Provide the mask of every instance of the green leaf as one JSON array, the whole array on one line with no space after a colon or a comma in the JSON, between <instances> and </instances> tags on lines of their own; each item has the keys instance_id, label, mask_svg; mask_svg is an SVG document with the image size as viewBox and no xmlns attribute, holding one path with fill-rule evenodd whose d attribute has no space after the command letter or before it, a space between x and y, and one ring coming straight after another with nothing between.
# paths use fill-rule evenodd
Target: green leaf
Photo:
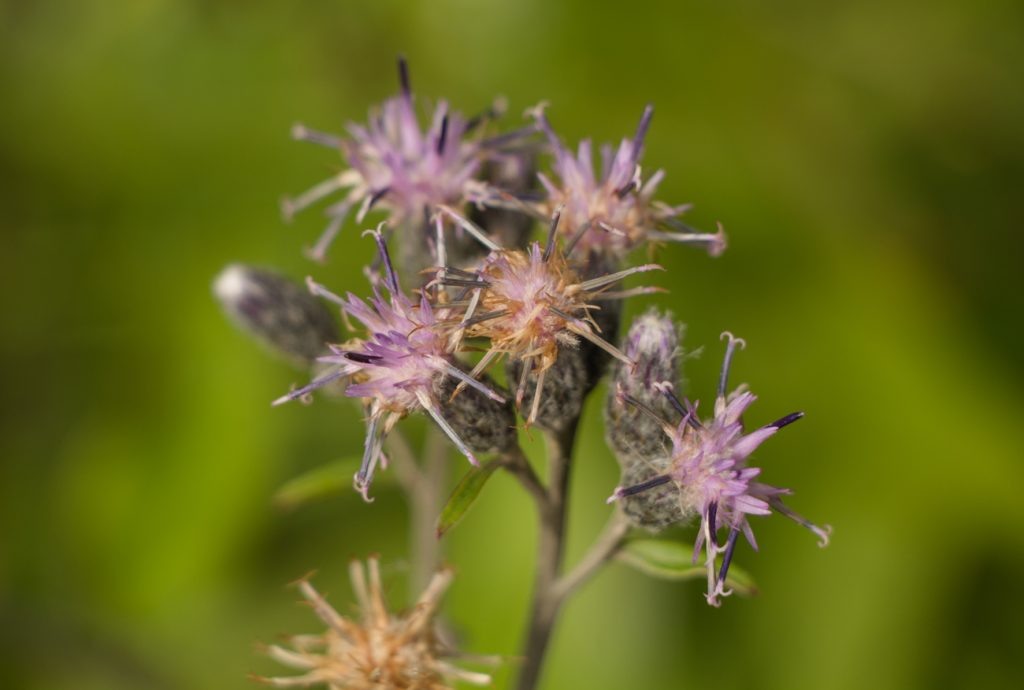
<instances>
[{"instance_id":1,"label":"green leaf","mask_svg":"<svg viewBox=\"0 0 1024 690\"><path fill-rule=\"evenodd\" d=\"M706 570L704 564L694 565L692 547L673 541L641 538L628 541L615 558L650 576L670 580L702 579L706 577ZM758 592L751 576L736 565L731 565L726 581L726 586L741 595L752 596Z\"/></svg>"},{"instance_id":2,"label":"green leaf","mask_svg":"<svg viewBox=\"0 0 1024 690\"><path fill-rule=\"evenodd\" d=\"M488 480L501 463L497 460L493 460L479 467L473 467L464 475L455 488L444 507L438 519L436 529L436 534L439 539L463 518L470 506L474 503L483 487Z\"/></svg>"},{"instance_id":3,"label":"green leaf","mask_svg":"<svg viewBox=\"0 0 1024 690\"><path fill-rule=\"evenodd\" d=\"M352 491L352 479L361 462L361 457L353 456L312 469L290 480L278 489L273 498L274 505L283 510L293 510L307 503Z\"/></svg>"}]
</instances>

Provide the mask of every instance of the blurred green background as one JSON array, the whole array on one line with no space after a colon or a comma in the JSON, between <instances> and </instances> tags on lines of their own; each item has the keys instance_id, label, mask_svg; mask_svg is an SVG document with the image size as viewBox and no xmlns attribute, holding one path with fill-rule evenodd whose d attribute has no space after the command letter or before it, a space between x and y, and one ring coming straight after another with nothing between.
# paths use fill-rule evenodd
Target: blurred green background
<instances>
[{"instance_id":1,"label":"blurred green background","mask_svg":"<svg viewBox=\"0 0 1024 690\"><path fill-rule=\"evenodd\" d=\"M545 688L1024 688L1024 501L1022 286L1024 153L1024 6L1012 0L867 2L570 2L444 0L355 2L11 0L0 3L0 286L3 407L0 438L0 688L252 688L245 674L282 671L255 651L253 642L320 628L286 583L309 571L343 610L348 599L347 558L380 552L396 604L404 604L405 509L397 492L381 487L372 506L348 494L284 513L270 499L289 477L360 449L359 414L343 403L270 409L270 401L305 376L273 360L225 322L210 294L210 280L227 261L244 260L360 292L371 244L348 227L330 265L319 269L300 255L322 227L314 212L284 227L276 202L324 177L336 162L329 152L288 140L294 120L334 132L395 91L394 57L406 53L417 93L472 112L504 93L515 124L524 108L547 98L551 119L569 141L630 135L645 102L657 104L645 164L668 169L662 199L697 202L689 220L704 228L723 221L732 245L721 259L673 246L658 253L670 295L631 304L633 313L657 302L688 322L687 346L707 349L687 367L691 395L709 401L720 356L719 332L729 328L749 341L734 371L760 395L753 422L804 408L808 418L758 451L767 481L796 489L792 507L836 529L828 550L783 518L757 522L761 553L740 550L737 561L757 578L762 595L707 608L700 583L666 584L614 564L570 603L554 642ZM496 477L469 518L446 539L459 576L447 602L468 649L515 655L529 586L534 524L528 502L511 479ZM618 472L603 442L597 398L589 409L574 482L570 561L599 528Z\"/></svg>"}]
</instances>

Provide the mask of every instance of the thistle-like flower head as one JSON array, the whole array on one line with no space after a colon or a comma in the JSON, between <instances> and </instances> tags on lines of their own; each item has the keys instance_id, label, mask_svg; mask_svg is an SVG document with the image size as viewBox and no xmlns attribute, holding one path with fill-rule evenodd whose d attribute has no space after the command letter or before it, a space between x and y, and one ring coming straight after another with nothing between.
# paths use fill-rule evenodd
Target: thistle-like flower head
<instances>
[{"instance_id":1,"label":"thistle-like flower head","mask_svg":"<svg viewBox=\"0 0 1024 690\"><path fill-rule=\"evenodd\" d=\"M526 380L532 373L537 375L536 391L527 423L535 421L543 384L543 374L555 363L560 347L577 347L580 337L588 340L627 364L633 364L626 356L601 337L590 316L590 311L597 308L589 302L597 296L612 298L653 291L649 288L615 294L605 292L606 288L632 274L661 268L653 264L639 266L584 281L570 264L565 253L556 243L559 214L554 214L546 248L535 242L525 250L503 250L469 221L444 207L444 212L484 243L490 251L475 272L448 267L440 270L438 281L441 285L469 290L472 294L460 318L453 323L457 334L488 339L491 347L471 375L476 375L498 357L505 356L523 363L516 399L518 406L522 402Z\"/></svg>"},{"instance_id":2,"label":"thistle-like flower head","mask_svg":"<svg viewBox=\"0 0 1024 690\"><path fill-rule=\"evenodd\" d=\"M479 271L481 280L489 284L482 294L480 308L484 314L503 313L500 317L474 323L467 330L467 335L489 338L494 349L521 357L529 354L539 371L549 368L554 362L560 345L576 345L577 339L573 329L588 329L578 321L585 316L587 305L578 286L581 281L560 253L554 253L545 261L539 244L534 242L525 250L502 250L490 253L484 260Z\"/></svg>"},{"instance_id":3,"label":"thistle-like flower head","mask_svg":"<svg viewBox=\"0 0 1024 690\"><path fill-rule=\"evenodd\" d=\"M360 561L350 564L350 578L359 608L359 619L347 618L338 613L306 579L298 583L299 591L328 629L321 634L293 636L288 641L288 645L271 645L265 649L269 656L284 665L301 671L303 675L255 679L275 687L302 687L325 686L331 690L448 690L460 681L483 687L492 681L489 675L460 668L452 663L461 656L444 644L434 621L442 596L453 580L451 570L437 572L409 614L397 615L389 612L382 591L378 560L370 557L365 569ZM472 657L476 662L492 665L499 661L494 657Z\"/></svg>"},{"instance_id":4,"label":"thistle-like flower head","mask_svg":"<svg viewBox=\"0 0 1024 690\"><path fill-rule=\"evenodd\" d=\"M339 377L346 376L353 382L346 387L345 395L362 399L367 411L367 435L362 465L355 477L355 487L368 499L367 492L377 464L381 458L384 438L399 420L411 412L425 410L474 465L478 460L445 418L438 395L439 384L444 377L452 376L499 402L505 401L489 388L462 372L453 362L448 339L438 326L438 316L424 294L416 304L402 292L381 231L368 231L377 243L385 273L384 286L389 298L383 297L378 286L374 288L375 295L368 303L350 293L344 300L311 281L311 291L336 302L345 314L358 320L366 329L366 337L330 347L332 354L319 358L323 362L335 365L330 371L304 387L279 398L276 404L304 397L313 390Z\"/></svg>"},{"instance_id":5,"label":"thistle-like flower head","mask_svg":"<svg viewBox=\"0 0 1024 690\"><path fill-rule=\"evenodd\" d=\"M539 127L547 136L554 156L553 169L556 180L544 174L539 176L548 198L537 206L541 213L549 213L562 206L565 221L562 231L569 237L582 233L579 243L584 251L620 258L633 248L648 241L669 241L704 246L714 257L725 250L725 237L721 228L714 234L697 232L677 219L690 205L671 206L655 200L654 195L665 174L659 169L645 181L642 177L640 163L644 140L653 114L652 105L645 109L636 133L632 139L623 139L616 150L609 145L602 146L600 175L595 174L591 140L582 140L575 154L561 142L548 121L542 105L531 111Z\"/></svg>"},{"instance_id":6,"label":"thistle-like flower head","mask_svg":"<svg viewBox=\"0 0 1024 690\"><path fill-rule=\"evenodd\" d=\"M282 204L286 219L307 207L342 190L347 190L343 199L328 209L329 225L311 252L314 259L321 260L349 213L355 208L357 223L374 207L386 211L389 227L401 228L410 222L418 225L440 204L460 206L474 195L472 182L486 159L495 154L496 148L474 133L481 133L480 118L468 120L442 101L436 105L427 128L422 130L416 111L405 61L399 60L401 92L371 111L367 125L349 124L347 138L314 131L302 125L293 127L293 138L340 149L349 168Z\"/></svg>"},{"instance_id":7,"label":"thistle-like flower head","mask_svg":"<svg viewBox=\"0 0 1024 690\"><path fill-rule=\"evenodd\" d=\"M698 420L695 405L675 397L669 385L659 386L682 418L677 425L661 422L672 444L671 458L665 472L634 486L618 487L608 501L614 501L664 487L675 492L682 520L700 516L700 526L694 552L695 560L703 546L705 552L708 584L707 599L710 604L719 606L720 598L729 594L724 585L738 536L742 532L753 548L758 548L747 517L754 515L769 515L773 510L794 520L817 535L821 546L827 545L831 528L814 525L785 506L779 498L792 492L756 481L762 469L747 466L748 457L768 438L785 426L801 418L803 413L794 413L746 434L740 417L756 399L743 385L726 395L728 373L735 348L744 342L725 333L728 342L713 418L703 423ZM622 392L622 400L656 417L657 413L634 398ZM728 532L725 542L718 541L719 530ZM722 555L720 570L715 568L717 555Z\"/></svg>"}]
</instances>

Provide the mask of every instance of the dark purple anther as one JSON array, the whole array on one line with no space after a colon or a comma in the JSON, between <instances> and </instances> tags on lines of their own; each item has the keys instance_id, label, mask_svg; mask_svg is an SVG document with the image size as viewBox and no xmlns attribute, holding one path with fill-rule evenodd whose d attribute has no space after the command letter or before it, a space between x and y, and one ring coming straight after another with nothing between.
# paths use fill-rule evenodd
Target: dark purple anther
<instances>
[{"instance_id":1,"label":"dark purple anther","mask_svg":"<svg viewBox=\"0 0 1024 690\"><path fill-rule=\"evenodd\" d=\"M449 118L447 114L445 114L441 121L440 132L438 138L436 151L439 156L443 155L447 139L449 124Z\"/></svg>"},{"instance_id":2,"label":"dark purple anther","mask_svg":"<svg viewBox=\"0 0 1024 690\"><path fill-rule=\"evenodd\" d=\"M407 61L404 56L399 56L398 61L398 69L400 88L403 95L407 100L411 100L411 88Z\"/></svg>"},{"instance_id":3,"label":"dark purple anther","mask_svg":"<svg viewBox=\"0 0 1024 690\"><path fill-rule=\"evenodd\" d=\"M707 516L709 532L709 541L713 547L717 547L717 526L716 519L718 506L716 502L712 502L708 507Z\"/></svg>"},{"instance_id":4,"label":"dark purple anther","mask_svg":"<svg viewBox=\"0 0 1024 690\"><path fill-rule=\"evenodd\" d=\"M378 248L379 254L384 267L385 275L385 284L390 292L394 295L400 293L400 289L397 275L392 264L386 243L383 236L379 230L371 231Z\"/></svg>"},{"instance_id":5,"label":"dark purple anther","mask_svg":"<svg viewBox=\"0 0 1024 690\"><path fill-rule=\"evenodd\" d=\"M640 121L638 128L633 141L633 157L634 163L639 157L642 146L651 122L653 115L653 105L648 104L645 109Z\"/></svg>"},{"instance_id":6,"label":"dark purple anther","mask_svg":"<svg viewBox=\"0 0 1024 690\"><path fill-rule=\"evenodd\" d=\"M632 179L626 184L621 187L614 192L616 196L620 199L624 198L628 194L638 187L636 179Z\"/></svg>"},{"instance_id":7,"label":"dark purple anther","mask_svg":"<svg viewBox=\"0 0 1024 690\"><path fill-rule=\"evenodd\" d=\"M725 582L732 558L739 533L738 529L734 527L730 531L718 577L718 580L723 583Z\"/></svg>"},{"instance_id":8,"label":"dark purple anther","mask_svg":"<svg viewBox=\"0 0 1024 690\"><path fill-rule=\"evenodd\" d=\"M671 475L659 475L653 478L632 486L619 489L614 494L614 498L622 498L638 494L665 484L671 481Z\"/></svg>"},{"instance_id":9,"label":"dark purple anther","mask_svg":"<svg viewBox=\"0 0 1024 690\"><path fill-rule=\"evenodd\" d=\"M662 391L671 404L680 414L687 421L688 425L695 429L701 429L702 425L697 417L695 408L687 398L684 402L680 400L668 386L662 386Z\"/></svg>"},{"instance_id":10,"label":"dark purple anther","mask_svg":"<svg viewBox=\"0 0 1024 690\"><path fill-rule=\"evenodd\" d=\"M382 359L380 356L373 355L357 352L343 352L342 355L348 360L363 364L372 364Z\"/></svg>"},{"instance_id":11,"label":"dark purple anther","mask_svg":"<svg viewBox=\"0 0 1024 690\"><path fill-rule=\"evenodd\" d=\"M384 187L373 192L366 203L365 208L365 212L370 211L377 203L382 198L390 191L390 187Z\"/></svg>"},{"instance_id":12,"label":"dark purple anther","mask_svg":"<svg viewBox=\"0 0 1024 690\"><path fill-rule=\"evenodd\" d=\"M773 428L780 429L802 418L805 414L801 411L798 411L785 416L778 420L766 426L769 428Z\"/></svg>"},{"instance_id":13,"label":"dark purple anther","mask_svg":"<svg viewBox=\"0 0 1024 690\"><path fill-rule=\"evenodd\" d=\"M547 263L554 249L556 237L562 209L560 207L555 210L551 220L546 246L541 260Z\"/></svg>"}]
</instances>

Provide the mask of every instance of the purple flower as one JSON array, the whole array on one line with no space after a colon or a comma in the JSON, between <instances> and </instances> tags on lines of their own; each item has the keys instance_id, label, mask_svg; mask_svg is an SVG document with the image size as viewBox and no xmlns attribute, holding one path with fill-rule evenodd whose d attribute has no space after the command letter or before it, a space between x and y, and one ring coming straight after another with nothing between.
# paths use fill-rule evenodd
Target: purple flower
<instances>
[{"instance_id":1,"label":"purple flower","mask_svg":"<svg viewBox=\"0 0 1024 690\"><path fill-rule=\"evenodd\" d=\"M728 341L713 418L705 423L698 421L695 406L685 399L681 401L672 393L670 384L659 386L682 417L676 426L660 420L672 444L671 460L665 472L634 486L616 488L609 502L667 485L674 485L683 521L699 515L700 525L694 551L695 561L703 547L706 557L708 602L718 607L720 598L731 593L724 585L738 536L741 532L756 551L757 545L747 517L754 515L769 515L773 510L792 519L817 535L821 546L827 545L831 528L814 525L784 505L780 498L791 491L756 481L761 472L760 468L747 466L747 459L763 442L782 428L802 417L802 412L793 413L749 433L744 433L741 417L756 398L743 385L726 395L728 373L735 348L745 343L726 333ZM651 409L627 394L621 393L623 400L656 417ZM717 537L720 530L728 532L724 543ZM721 567L716 571L716 558L722 556Z\"/></svg>"},{"instance_id":2,"label":"purple flower","mask_svg":"<svg viewBox=\"0 0 1024 690\"><path fill-rule=\"evenodd\" d=\"M608 145L601 146L601 177L595 176L591 140L582 140L575 155L558 138L547 119L543 104L532 111L539 127L548 137L554 156L553 166L557 181L543 174L539 176L549 198L537 206L541 213L549 214L561 206L565 220L562 231L571 237L580 233L579 244L587 251L619 258L637 245L650 241L668 241L705 246L713 257L725 250L725 236L721 226L715 234L697 232L677 219L690 205L671 206L654 200L654 194L665 173L659 169L645 181L641 174L640 160L643 142L653 114L653 106L646 106L634 139L623 139L617 150Z\"/></svg>"},{"instance_id":3,"label":"purple flower","mask_svg":"<svg viewBox=\"0 0 1024 690\"><path fill-rule=\"evenodd\" d=\"M447 376L452 376L499 402L505 401L490 389L464 373L454 365L448 340L439 327L439 315L424 296L416 304L401 292L381 231L367 231L377 242L385 273L384 286L389 296L386 300L381 294L378 286L374 286L374 297L367 302L351 294L343 300L311 281L312 292L340 304L344 315L355 318L367 329L367 336L341 345L330 345L331 354L319 360L335 366L329 372L304 387L279 398L274 405L306 396L312 391L339 377L348 377L353 382L346 387L345 395L362 399L367 409L367 435L362 463L353 483L368 501L367 493L377 465L381 459L384 438L400 419L414 411L425 410L474 465L479 463L473 453L442 415L437 392L440 381Z\"/></svg>"},{"instance_id":4,"label":"purple flower","mask_svg":"<svg viewBox=\"0 0 1024 690\"><path fill-rule=\"evenodd\" d=\"M481 130L482 116L469 121L442 101L437 104L425 132L420 126L404 60L399 60L401 93L372 110L367 125L349 124L347 138L314 131L298 124L293 129L293 138L340 149L349 167L298 196L283 202L283 212L286 218L341 190L348 190L343 199L327 209L329 224L311 252L313 258L321 260L350 212L355 208L357 223L374 207L386 211L389 226L400 228L411 222L420 226L439 204L459 205L486 193L475 180L484 161L499 156L501 146L518 138L509 136L488 140L470 135Z\"/></svg>"}]
</instances>

